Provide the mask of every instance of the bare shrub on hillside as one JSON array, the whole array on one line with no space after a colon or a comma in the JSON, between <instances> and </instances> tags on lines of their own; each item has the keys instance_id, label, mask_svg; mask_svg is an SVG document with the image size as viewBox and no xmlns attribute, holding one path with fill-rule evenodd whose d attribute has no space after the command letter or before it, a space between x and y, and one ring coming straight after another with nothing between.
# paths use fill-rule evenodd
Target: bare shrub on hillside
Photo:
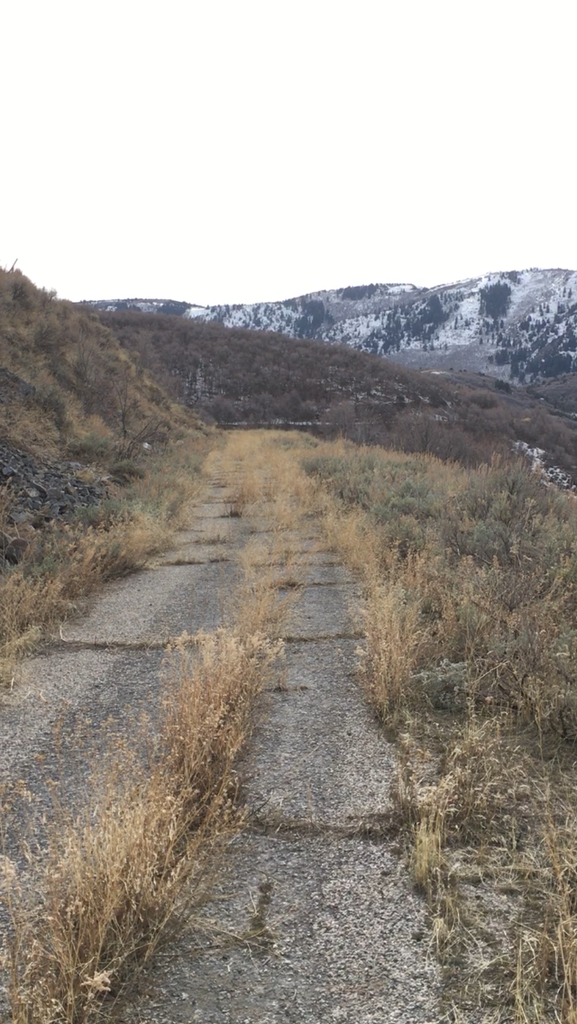
<instances>
[{"instance_id":1,"label":"bare shrub on hillside","mask_svg":"<svg viewBox=\"0 0 577 1024\"><path fill-rule=\"evenodd\" d=\"M133 440L136 446L151 433L158 433L158 423L152 431L150 425L154 420L163 421L162 433L166 435L167 427L191 421L191 414L171 407L167 397L143 367L136 365L131 355L123 351L112 334L93 314L70 303L47 297L20 273L0 271L0 364L22 378L32 388L25 400L2 403L2 430L15 445L39 454L48 446L51 453L69 443L75 444L86 432L84 419L91 416L108 437L124 445Z\"/></svg>"}]
</instances>

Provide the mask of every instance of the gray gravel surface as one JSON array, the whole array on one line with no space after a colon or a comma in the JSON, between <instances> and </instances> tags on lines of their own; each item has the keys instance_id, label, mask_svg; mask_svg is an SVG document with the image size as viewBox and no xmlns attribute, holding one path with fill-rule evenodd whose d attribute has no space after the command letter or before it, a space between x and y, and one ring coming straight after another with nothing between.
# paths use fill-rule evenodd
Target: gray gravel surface
<instances>
[{"instance_id":1,"label":"gray gravel surface","mask_svg":"<svg viewBox=\"0 0 577 1024\"><path fill-rule=\"evenodd\" d=\"M212 899L190 932L155 962L119 1015L124 1024L254 1024L342 1022L412 1024L439 1022L437 970L427 953L428 935L424 903L414 893L386 828L394 755L363 700L355 681L357 589L343 568L309 536L290 535L290 548L301 551L306 581L287 632L286 667L279 686L263 695L257 730L240 768L250 825L229 847L225 869ZM23 684L5 699L0 718L0 780L6 784L21 779L37 794L41 811L48 813L48 782L58 770L72 802L81 794L96 743L146 715L154 717L162 690L162 650L156 649L157 640L182 632L217 626L238 576L235 552L255 535L255 522L226 519L227 506L216 488L198 511L197 529L183 535L181 545L155 567L106 588L83 619L64 628L64 640L28 663ZM231 561L212 561L216 549L227 552ZM0 992L0 1018L8 1014ZM19 837L9 836L10 852Z\"/></svg>"},{"instance_id":2,"label":"gray gravel surface","mask_svg":"<svg viewBox=\"0 0 577 1024\"><path fill-rule=\"evenodd\" d=\"M66 641L92 643L160 642L185 631L193 633L201 629L213 631L222 621L222 597L236 582L237 572L235 562L200 563L194 564L160 566L140 573L136 576L111 584L82 621L67 625L63 631Z\"/></svg>"},{"instance_id":3,"label":"gray gravel surface","mask_svg":"<svg viewBox=\"0 0 577 1024\"><path fill-rule=\"evenodd\" d=\"M278 1024L320 1024L326 1022L423 1024L439 1020L434 1001L435 970L426 957L426 927L423 908L399 870L399 861L384 844L338 837L321 831L317 834L242 835L229 850L229 876L224 878L205 924L204 941L199 942L198 932L180 943L162 962L136 1004L122 1019L159 1024Z\"/></svg>"},{"instance_id":4,"label":"gray gravel surface","mask_svg":"<svg viewBox=\"0 0 577 1024\"><path fill-rule=\"evenodd\" d=\"M360 699L354 678L356 661L356 641L324 640L319 642L288 644L286 652L286 671L282 689L268 694L267 713L257 734L250 756L245 759L243 771L247 779L247 801L255 819L276 822L306 823L345 829L375 826L388 810L388 787L394 764L393 750L384 741L367 705Z\"/></svg>"}]
</instances>

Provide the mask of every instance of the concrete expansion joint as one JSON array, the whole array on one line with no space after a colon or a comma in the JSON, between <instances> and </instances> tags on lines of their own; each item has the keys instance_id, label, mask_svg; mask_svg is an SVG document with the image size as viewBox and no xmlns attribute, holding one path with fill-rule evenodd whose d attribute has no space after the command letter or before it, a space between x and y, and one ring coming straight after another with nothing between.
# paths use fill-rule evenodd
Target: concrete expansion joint
<instances>
[{"instance_id":1,"label":"concrete expansion joint","mask_svg":"<svg viewBox=\"0 0 577 1024\"><path fill-rule=\"evenodd\" d=\"M292 635L288 634L280 637L285 644L305 644L324 643L330 641L355 640L363 639L365 634L361 631L345 631L336 633L320 634L311 636L307 635Z\"/></svg>"},{"instance_id":2,"label":"concrete expansion joint","mask_svg":"<svg viewBox=\"0 0 577 1024\"><path fill-rule=\"evenodd\" d=\"M398 831L390 814L380 813L352 822L324 821L311 818L299 819L274 815L270 817L255 815L249 817L247 832L257 835L263 835L273 838L277 836L284 838L291 837L298 839L309 837L314 838L329 836L341 839L364 840L370 843L380 844L394 837Z\"/></svg>"},{"instance_id":3,"label":"concrete expansion joint","mask_svg":"<svg viewBox=\"0 0 577 1024\"><path fill-rule=\"evenodd\" d=\"M62 636L60 638L46 644L44 649L45 653L51 653L57 651L67 651L76 652L89 650L94 651L143 651L164 650L169 646L177 642L182 643L182 636L166 636L160 639L144 638L132 641L128 640L83 640L67 639ZM196 637L192 635L188 637L187 644L193 646L197 641Z\"/></svg>"},{"instance_id":4,"label":"concrete expansion joint","mask_svg":"<svg viewBox=\"0 0 577 1024\"><path fill-rule=\"evenodd\" d=\"M356 582L326 581L310 581L305 584L305 588L319 588L323 587L325 588L336 587L340 588L347 587L356 587Z\"/></svg>"},{"instance_id":5,"label":"concrete expansion joint","mask_svg":"<svg viewBox=\"0 0 577 1024\"><path fill-rule=\"evenodd\" d=\"M220 563L233 561L233 559L227 556L219 556L221 555L210 558L182 559L172 561L160 562L152 566L148 567L148 571L156 571L160 569L171 568L177 568L201 565L210 565Z\"/></svg>"}]
</instances>

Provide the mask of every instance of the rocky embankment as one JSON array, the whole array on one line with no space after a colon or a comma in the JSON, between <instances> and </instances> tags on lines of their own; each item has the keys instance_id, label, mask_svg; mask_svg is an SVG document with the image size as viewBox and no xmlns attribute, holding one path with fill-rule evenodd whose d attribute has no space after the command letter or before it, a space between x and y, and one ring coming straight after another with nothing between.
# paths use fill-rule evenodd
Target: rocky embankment
<instances>
[{"instance_id":1,"label":"rocky embankment","mask_svg":"<svg viewBox=\"0 0 577 1024\"><path fill-rule=\"evenodd\" d=\"M16 527L23 523L30 523L33 527L38 528L55 519L69 518L80 508L98 504L106 494L106 482L98 479L91 483L86 482L77 475L86 471L79 462L45 462L41 465L30 456L4 442L0 442L0 493L4 495L8 506L7 522Z\"/></svg>"},{"instance_id":2,"label":"rocky embankment","mask_svg":"<svg viewBox=\"0 0 577 1024\"><path fill-rule=\"evenodd\" d=\"M5 438L0 438L0 503L5 530L0 532L0 555L9 561L17 561L26 543L21 534L29 535L53 522L70 520L81 508L97 505L107 494L107 481L98 477L79 462L57 460L45 458L41 462L11 444ZM23 404L34 392L34 386L4 368L0 368L0 404Z\"/></svg>"},{"instance_id":3,"label":"rocky embankment","mask_svg":"<svg viewBox=\"0 0 577 1024\"><path fill-rule=\"evenodd\" d=\"M45 462L41 464L30 456L0 440L0 501L4 507L4 530L0 530L0 559L13 564L19 561L35 533L55 522L70 520L80 509L97 505L107 495L106 482L97 478L89 484L79 477L78 473L86 473L86 468L76 462Z\"/></svg>"}]
</instances>

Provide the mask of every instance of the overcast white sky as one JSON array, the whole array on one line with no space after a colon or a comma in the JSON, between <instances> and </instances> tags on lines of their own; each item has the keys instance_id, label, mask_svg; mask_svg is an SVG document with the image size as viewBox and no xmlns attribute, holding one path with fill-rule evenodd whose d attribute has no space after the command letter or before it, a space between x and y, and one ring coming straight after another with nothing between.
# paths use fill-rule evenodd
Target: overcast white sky
<instances>
[{"instance_id":1,"label":"overcast white sky","mask_svg":"<svg viewBox=\"0 0 577 1024\"><path fill-rule=\"evenodd\" d=\"M3 6L0 31L1 139L0 266L18 265L38 286L53 287L65 298L166 297L204 304L282 299L316 289L381 281L433 285L496 270L536 266L577 268L577 213L575 164L577 4L572 0L341 0L162 0L17 0Z\"/></svg>"}]
</instances>

